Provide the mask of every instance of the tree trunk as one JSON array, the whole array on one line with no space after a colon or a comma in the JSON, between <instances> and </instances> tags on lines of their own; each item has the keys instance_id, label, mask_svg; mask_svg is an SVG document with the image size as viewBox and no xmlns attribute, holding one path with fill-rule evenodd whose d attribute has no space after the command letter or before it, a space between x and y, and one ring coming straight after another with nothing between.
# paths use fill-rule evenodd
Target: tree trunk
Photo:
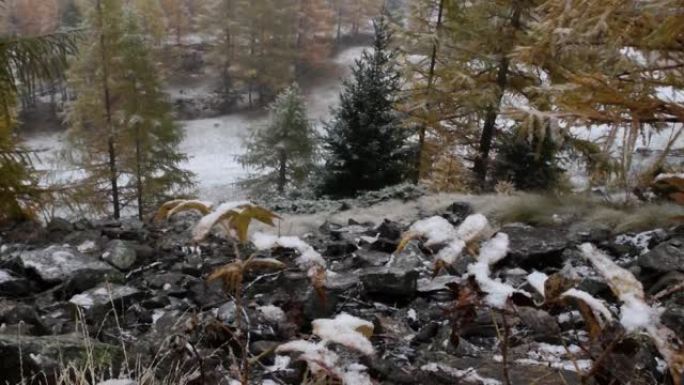
<instances>
[{"instance_id":1,"label":"tree trunk","mask_svg":"<svg viewBox=\"0 0 684 385\"><path fill-rule=\"evenodd\" d=\"M496 83L498 88L494 103L488 106L486 110L485 119L480 139L478 155L474 163L474 171L481 189L485 187L489 162L489 156L494 138L496 133L496 120L499 114L500 107L503 96L508 85L508 77L510 69L510 60L508 56L508 52L502 52L497 71L497 78ZM516 31L521 29L521 6L514 1L511 22L512 28Z\"/></svg>"},{"instance_id":2,"label":"tree trunk","mask_svg":"<svg viewBox=\"0 0 684 385\"><path fill-rule=\"evenodd\" d=\"M107 60L107 50L105 44L104 25L102 12L101 1L97 0L96 4L97 8L98 18L100 30L100 51L103 69L102 81L103 93L103 98L105 107L107 131L108 131L108 145L109 165L110 179L113 208L113 215L115 219L120 219L120 207L118 185L117 154L115 144L115 135L114 128L112 124L112 117L110 92L109 87L109 72Z\"/></svg>"},{"instance_id":3,"label":"tree trunk","mask_svg":"<svg viewBox=\"0 0 684 385\"><path fill-rule=\"evenodd\" d=\"M429 114L430 108L430 103L432 94L438 49L438 40L435 40L432 47L432 51L428 76L428 80L426 94L427 92L426 99L427 99L425 111ZM427 128L424 121L419 130L419 144L416 162L416 170L414 180L414 184L418 184L422 176L421 174L423 163L423 159L425 155L425 141ZM439 38L439 32L441 28L443 16L443 12L445 0L439 0L438 16L435 29L436 34Z\"/></svg>"},{"instance_id":4,"label":"tree trunk","mask_svg":"<svg viewBox=\"0 0 684 385\"><path fill-rule=\"evenodd\" d=\"M143 195L144 191L143 190L142 160L141 141L140 128L140 124L136 124L136 179L136 189L138 208L138 217L140 221L143 221L144 208Z\"/></svg>"},{"instance_id":5,"label":"tree trunk","mask_svg":"<svg viewBox=\"0 0 684 385\"><path fill-rule=\"evenodd\" d=\"M287 154L285 149L281 149L280 152L279 169L278 188L278 192L282 195L285 191L285 187L287 180L286 176Z\"/></svg>"}]
</instances>

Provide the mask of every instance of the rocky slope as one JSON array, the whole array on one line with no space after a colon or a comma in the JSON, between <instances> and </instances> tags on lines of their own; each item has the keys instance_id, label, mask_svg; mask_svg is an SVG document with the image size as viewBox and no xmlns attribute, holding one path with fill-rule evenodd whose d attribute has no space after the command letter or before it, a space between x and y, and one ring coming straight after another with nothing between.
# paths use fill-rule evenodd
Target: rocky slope
<instances>
[{"instance_id":1,"label":"rocky slope","mask_svg":"<svg viewBox=\"0 0 684 385\"><path fill-rule=\"evenodd\" d=\"M311 335L311 321L347 313L373 323L371 356L346 351L341 345L331 349L365 366L364 370L377 384L504 384L509 376L512 384L607 383L662 384L670 378L653 343L637 332L624 336L618 324L605 324L599 336L590 335L579 305L571 301L547 304L537 295L511 299L506 312L495 309L480 301L477 287L467 278L468 266L476 257L464 256L433 278L435 248L415 239L400 253L394 253L410 223L386 221L378 225L351 221L344 226L327 223L304 239L326 258L328 269L323 290L315 288L307 274L297 267L295 250L279 248L257 254L277 258L288 266L285 270L261 274L247 273L243 289L246 318L238 316L234 299L225 293L220 282L207 283L206 278L215 269L235 259L234 245L216 234L198 245L191 241L191 230L199 217L187 213L160 225L144 225L134 220L69 222L56 219L45 227L24 224L2 232L0 244L0 383L19 383L22 377L37 383L53 383L67 362L103 369L93 382L112 377L133 377L148 367L159 383L232 384L239 378L240 347L235 338L240 322L247 323L251 382L257 384L301 384L305 366L294 354L274 353L275 346ZM536 293L527 277L534 271L571 277L570 285L606 302L610 312L618 312L618 302L605 282L580 255L576 245L587 241L597 245L638 277L650 295L658 294L662 323L684 337L684 229L680 227L618 236L606 230L586 232L511 224L496 229L511 239L507 257L493 267L493 276L521 291ZM457 202L439 214L456 226L474 211L469 204ZM248 255L256 250L246 245L239 253Z\"/></svg>"}]
</instances>

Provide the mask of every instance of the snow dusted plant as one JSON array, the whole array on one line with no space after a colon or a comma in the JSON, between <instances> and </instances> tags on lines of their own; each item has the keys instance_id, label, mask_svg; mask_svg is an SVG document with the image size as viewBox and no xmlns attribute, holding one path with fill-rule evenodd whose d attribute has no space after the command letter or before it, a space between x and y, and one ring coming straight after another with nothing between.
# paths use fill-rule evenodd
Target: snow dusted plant
<instances>
[{"instance_id":1,"label":"snow dusted plant","mask_svg":"<svg viewBox=\"0 0 684 385\"><path fill-rule=\"evenodd\" d=\"M252 220L257 220L270 226L274 226L274 220L281 218L269 210L248 201L228 202L221 204L212 211L213 203L191 200L173 200L163 204L158 211L155 217L156 220L163 220L183 211L197 211L204 215L195 227L193 231L193 240L197 242L204 240L215 226L220 225L226 232L230 236L244 243L248 240L248 229Z\"/></svg>"},{"instance_id":2,"label":"snow dusted plant","mask_svg":"<svg viewBox=\"0 0 684 385\"><path fill-rule=\"evenodd\" d=\"M347 350L369 356L374 354L374 349L369 339L373 335L374 327L372 323L342 312L333 319L317 319L312 322L313 334L319 338L319 342L300 340L291 341L279 346L276 350L277 353L299 353L298 359L307 362L308 369L316 383L327 383L327 381L339 381L344 385L372 385L372 381L366 371L366 367L353 360L346 355L342 357L328 347L333 343L344 346Z\"/></svg>"},{"instance_id":3,"label":"snow dusted plant","mask_svg":"<svg viewBox=\"0 0 684 385\"><path fill-rule=\"evenodd\" d=\"M662 323L661 318L662 310L647 303L642 284L631 272L619 266L606 255L591 244L585 243L579 247L585 258L591 262L600 275L605 278L613 293L622 303L620 310L620 323L627 332L644 332L651 338L659 352L667 363L674 384L681 384L684 379L684 344L675 332Z\"/></svg>"}]
</instances>

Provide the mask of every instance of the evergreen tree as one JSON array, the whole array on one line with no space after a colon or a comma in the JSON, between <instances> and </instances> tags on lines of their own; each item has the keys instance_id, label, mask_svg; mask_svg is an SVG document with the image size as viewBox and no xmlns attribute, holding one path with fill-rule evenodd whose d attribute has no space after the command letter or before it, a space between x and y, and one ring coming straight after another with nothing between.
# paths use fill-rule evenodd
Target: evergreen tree
<instances>
[{"instance_id":1,"label":"evergreen tree","mask_svg":"<svg viewBox=\"0 0 684 385\"><path fill-rule=\"evenodd\" d=\"M559 166L559 148L549 131L545 136L535 135L525 135L525 130L514 130L514 132L500 134L497 147L497 155L494 164L494 176L497 181L505 181L513 183L516 189L524 191L544 191L557 187L560 181L564 170Z\"/></svg>"},{"instance_id":2,"label":"evergreen tree","mask_svg":"<svg viewBox=\"0 0 684 385\"><path fill-rule=\"evenodd\" d=\"M121 0L98 0L95 7L88 12L86 21L91 32L82 44L80 54L73 64L69 79L78 99L69 107L70 141L75 152L70 159L82 168L85 176L80 195L75 198L101 208L111 201L114 217L119 217L122 208L135 201L140 216L166 194L172 195L191 185L190 174L177 166L186 158L176 150L182 136L181 130L172 120L169 107L161 90L157 72L150 59L149 51L134 15L123 11Z\"/></svg>"},{"instance_id":3,"label":"evergreen tree","mask_svg":"<svg viewBox=\"0 0 684 385\"><path fill-rule=\"evenodd\" d=\"M245 185L264 191L275 185L279 194L284 193L287 185L292 184L298 185L305 181L313 168L315 147L313 129L307 117L304 100L296 83L281 93L270 107L271 113L270 122L264 128L254 131L246 145L247 149L246 153L238 158L240 163L244 166L253 168L264 174L245 181Z\"/></svg>"},{"instance_id":4,"label":"evergreen tree","mask_svg":"<svg viewBox=\"0 0 684 385\"><path fill-rule=\"evenodd\" d=\"M384 17L375 22L375 37L372 51L364 51L362 58L356 61L352 69L354 79L345 81L343 90L340 96L341 102L339 107L335 109L332 122L327 124L325 130L324 147L329 153L321 193L330 195L349 196L361 191L373 190L401 182L407 175L407 155L405 150L406 134L393 107L400 87L395 62L396 51L390 48L391 35Z\"/></svg>"}]
</instances>

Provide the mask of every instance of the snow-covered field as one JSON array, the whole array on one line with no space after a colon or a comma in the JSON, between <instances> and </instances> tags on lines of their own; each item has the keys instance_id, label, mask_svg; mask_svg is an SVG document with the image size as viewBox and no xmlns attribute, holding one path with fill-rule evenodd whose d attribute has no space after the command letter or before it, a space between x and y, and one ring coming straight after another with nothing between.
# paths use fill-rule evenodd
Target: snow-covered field
<instances>
[{"instance_id":1,"label":"snow-covered field","mask_svg":"<svg viewBox=\"0 0 684 385\"><path fill-rule=\"evenodd\" d=\"M262 115L235 113L214 118L180 121L185 131L185 138L179 149L188 155L189 161L183 166L197 175L199 199L218 201L230 200L243 197L244 193L236 187L237 181L246 176L247 172L235 159L243 150L243 140L249 133L250 128L263 123L266 118ZM337 71L341 77L333 78L304 90L308 104L309 116L316 125L320 127L320 122L330 117L330 108L337 103L341 85L341 78L350 74L349 67L361 54L363 47L354 47L342 51L332 59L332 63L339 67ZM66 147L66 132L44 132L27 135L24 139L24 144L31 149L42 150L35 166L40 170L48 172L44 182L71 180L75 174L68 169L68 165L57 163L53 161ZM196 89L184 87L183 96L189 97L210 92L206 83L200 83Z\"/></svg>"}]
</instances>

